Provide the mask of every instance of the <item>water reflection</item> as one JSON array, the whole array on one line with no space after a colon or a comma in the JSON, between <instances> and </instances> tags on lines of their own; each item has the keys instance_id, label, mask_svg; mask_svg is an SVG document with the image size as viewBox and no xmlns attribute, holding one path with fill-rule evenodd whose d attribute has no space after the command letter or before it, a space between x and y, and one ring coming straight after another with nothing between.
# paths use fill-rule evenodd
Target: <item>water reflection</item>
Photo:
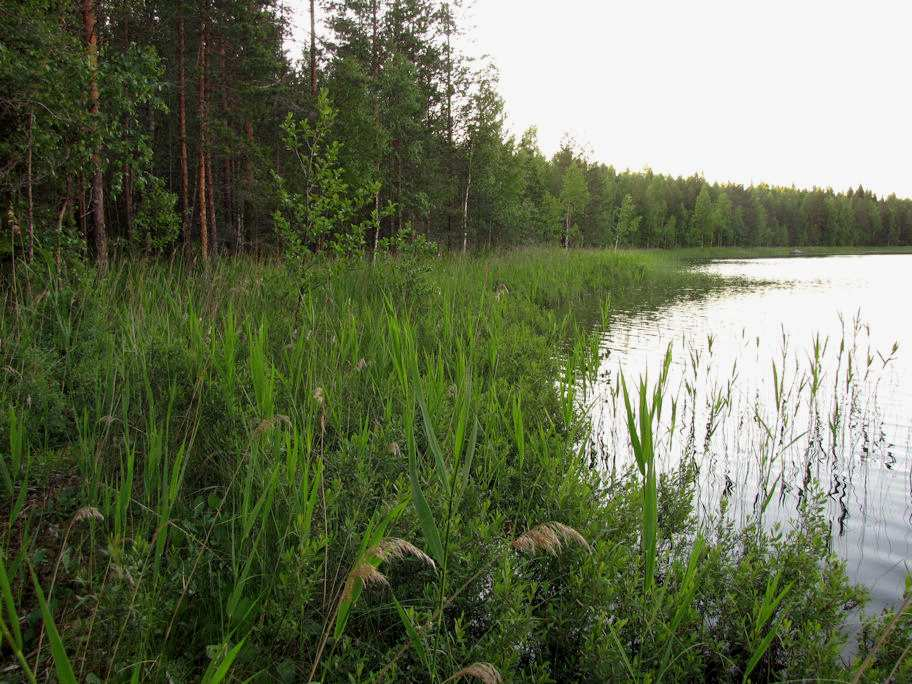
<instances>
[{"instance_id":1,"label":"water reflection","mask_svg":"<svg viewBox=\"0 0 912 684\"><path fill-rule=\"evenodd\" d=\"M846 559L850 577L871 588L871 610L892 604L900 597L912 554L912 357L901 347L910 337L912 322L906 301L912 293L912 255L865 256L718 261L701 268L710 272L753 281L753 287L734 287L698 299L684 298L655 311L616 311L604 336L598 380L586 395L593 423L592 456L608 473L621 473L630 462L618 377L637 379L647 370L656 375L669 344L674 351L660 455L665 470L690 462L699 469L697 504L703 514L717 514L723 498L736 521L761 513L768 524L793 520L797 505L808 495L824 497L836 552Z\"/></svg>"}]
</instances>

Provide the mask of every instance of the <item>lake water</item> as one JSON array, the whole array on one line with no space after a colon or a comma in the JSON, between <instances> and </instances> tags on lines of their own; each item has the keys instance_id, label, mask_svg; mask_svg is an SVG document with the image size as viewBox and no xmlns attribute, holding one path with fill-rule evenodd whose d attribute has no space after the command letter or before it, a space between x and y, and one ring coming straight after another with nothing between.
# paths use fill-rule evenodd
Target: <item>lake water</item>
<instances>
[{"instance_id":1,"label":"lake water","mask_svg":"<svg viewBox=\"0 0 912 684\"><path fill-rule=\"evenodd\" d=\"M897 603L912 563L912 350L906 346L912 337L912 254L715 261L700 268L708 272L740 279L741 283L704 295L684 292L672 303L650 311L615 311L602 341L602 358L597 380L585 396L593 423L591 453L606 471L620 474L630 463L623 399L618 394L620 372L631 386L647 371L656 378L669 345L673 351L661 432L660 469L670 471L686 461L698 467L697 503L701 515L716 515L724 497L736 522L761 513L766 525L793 521L800 500L818 484L832 530L833 549L846 561L849 577L870 587L872 611Z\"/></svg>"}]
</instances>

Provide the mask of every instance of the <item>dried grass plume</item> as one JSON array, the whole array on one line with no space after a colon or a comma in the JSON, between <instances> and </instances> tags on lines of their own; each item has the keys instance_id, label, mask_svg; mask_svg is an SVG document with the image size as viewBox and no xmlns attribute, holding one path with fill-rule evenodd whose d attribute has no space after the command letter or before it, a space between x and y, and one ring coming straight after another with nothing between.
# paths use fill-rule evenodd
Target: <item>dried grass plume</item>
<instances>
[{"instance_id":1,"label":"dried grass plume","mask_svg":"<svg viewBox=\"0 0 912 684\"><path fill-rule=\"evenodd\" d=\"M73 516L72 523L76 523L88 520L96 520L103 521L104 518L101 512L96 508L92 506L86 506L79 509Z\"/></svg>"},{"instance_id":2,"label":"dried grass plume","mask_svg":"<svg viewBox=\"0 0 912 684\"><path fill-rule=\"evenodd\" d=\"M347 577L340 601L348 600L352 595L359 579L365 588L378 585L389 586L389 582L385 575L377 568L378 563L400 560L408 556L416 558L436 571L436 564L426 553L406 540L395 538L386 538L366 552L364 556L352 569Z\"/></svg>"},{"instance_id":3,"label":"dried grass plume","mask_svg":"<svg viewBox=\"0 0 912 684\"><path fill-rule=\"evenodd\" d=\"M358 579L362 582L365 588L376 585L389 586L389 580L378 569L369 563L362 562L354 566L346 579L345 585L340 600L344 602L350 599L353 593Z\"/></svg>"},{"instance_id":4,"label":"dried grass plume","mask_svg":"<svg viewBox=\"0 0 912 684\"><path fill-rule=\"evenodd\" d=\"M407 556L411 556L423 562L436 571L436 564L429 556L420 549L409 542L405 540L397 538L386 538L373 548L368 553L382 562L386 562L394 560L401 560Z\"/></svg>"},{"instance_id":5,"label":"dried grass plume","mask_svg":"<svg viewBox=\"0 0 912 684\"><path fill-rule=\"evenodd\" d=\"M555 555L567 544L576 544L584 548L591 553L592 549L587 540L575 529L562 523L553 521L541 524L530 529L512 541L512 547L519 552L534 554L541 552Z\"/></svg>"},{"instance_id":6,"label":"dried grass plume","mask_svg":"<svg viewBox=\"0 0 912 684\"><path fill-rule=\"evenodd\" d=\"M283 424L287 428L291 428L291 422L287 415L277 415L270 418L263 419L255 429L254 434L258 435L271 430L279 424Z\"/></svg>"},{"instance_id":7,"label":"dried grass plume","mask_svg":"<svg viewBox=\"0 0 912 684\"><path fill-rule=\"evenodd\" d=\"M460 670L444 681L444 684L460 679L467 678L474 678L486 684L501 684L503 680L502 676L492 664L484 662L478 662L470 665Z\"/></svg>"}]
</instances>

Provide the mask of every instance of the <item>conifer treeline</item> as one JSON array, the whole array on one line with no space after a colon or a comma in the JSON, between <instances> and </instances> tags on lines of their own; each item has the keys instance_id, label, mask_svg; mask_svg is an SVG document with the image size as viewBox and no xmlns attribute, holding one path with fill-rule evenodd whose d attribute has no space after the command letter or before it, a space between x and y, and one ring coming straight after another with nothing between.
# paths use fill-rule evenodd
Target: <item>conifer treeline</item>
<instances>
[{"instance_id":1,"label":"conifer treeline","mask_svg":"<svg viewBox=\"0 0 912 684\"><path fill-rule=\"evenodd\" d=\"M506 133L495 69L468 59L458 48L462 14L459 0L326 0L316 3L323 27L313 26L301 60L292 61L285 50L290 24L274 0L9 0L0 7L0 189L3 203L3 253L24 254L85 246L103 264L111 242L140 251L162 251L184 243L201 254L253 248L275 249L282 241L273 218L281 202L279 185L305 195L316 187L301 171L302 148L290 148L282 123L289 118L313 122L320 114L318 90L326 93L333 111L330 136L338 143L338 164L349 189L379 185L372 202L377 228L357 237L355 247L375 249L382 239L409 228L453 249L550 242L571 246L846 245L912 244L912 202L894 197L880 198L862 188L848 192L708 184L701 177L675 178L646 172L622 172L587 159L570 141L550 160L540 152L533 129L516 140ZM351 225L334 227L350 237Z\"/></svg>"}]
</instances>

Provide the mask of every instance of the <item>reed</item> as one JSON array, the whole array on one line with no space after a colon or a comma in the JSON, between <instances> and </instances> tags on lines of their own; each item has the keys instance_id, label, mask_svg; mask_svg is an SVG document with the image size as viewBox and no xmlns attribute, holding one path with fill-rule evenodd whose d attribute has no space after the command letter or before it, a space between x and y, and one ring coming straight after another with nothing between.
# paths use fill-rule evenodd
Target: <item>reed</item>
<instances>
[{"instance_id":1,"label":"reed","mask_svg":"<svg viewBox=\"0 0 912 684\"><path fill-rule=\"evenodd\" d=\"M590 413L600 360L599 330L617 309L654 305L686 291L711 291L719 282L684 268L677 257L655 253L533 250L481 257L439 259L428 264L384 256L371 263L314 261L304 284L279 262L222 258L205 270L184 261L113 263L105 276L70 265L65 275L18 268L19 286L0 314L0 482L4 523L0 559L1 627L10 678L163 681L369 681L695 679L798 676L812 668L835 676L845 672L838 653L846 606L861 599L836 559L821 549L825 533L810 496L804 525L784 537L759 526L711 525L696 515L700 499L696 472L665 467L685 425L703 412L673 386L670 354L655 383L614 390L625 438L613 453L614 473L593 459ZM775 481L797 433L794 402L822 401L833 379L812 371L806 383L779 361L775 373L780 408L752 438L765 459L762 477ZM725 435L736 404L735 380L713 397L709 415L713 441ZM843 439L844 422L820 403L820 421L834 420L834 440ZM853 360L853 383L881 361ZM849 351L845 351L838 384L843 394ZM808 614L825 638L809 639Z\"/></svg>"}]
</instances>

